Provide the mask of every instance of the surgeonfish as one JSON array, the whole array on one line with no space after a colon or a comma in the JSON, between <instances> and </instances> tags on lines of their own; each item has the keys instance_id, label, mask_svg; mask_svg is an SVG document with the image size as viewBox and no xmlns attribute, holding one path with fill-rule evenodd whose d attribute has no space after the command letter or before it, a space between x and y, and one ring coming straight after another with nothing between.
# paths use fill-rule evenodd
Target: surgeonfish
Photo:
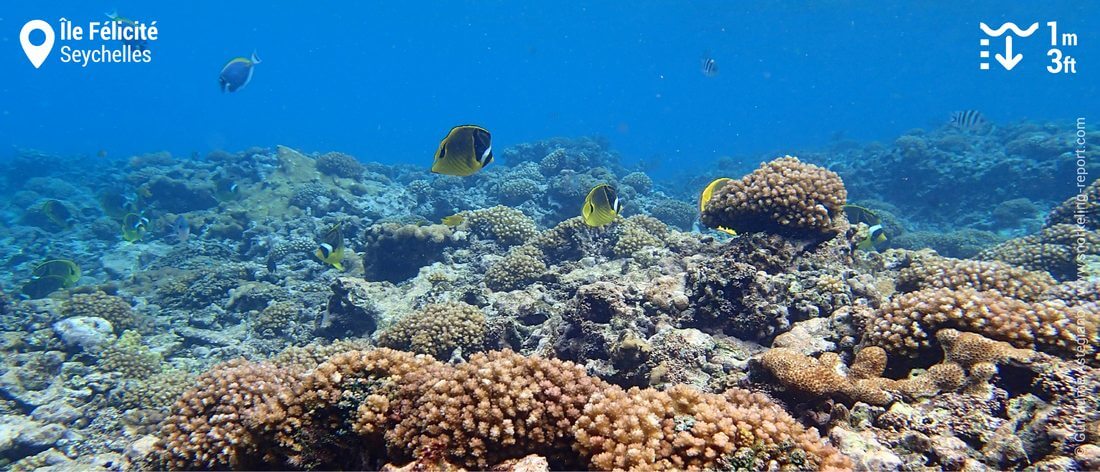
<instances>
[{"instance_id":1,"label":"surgeonfish","mask_svg":"<svg viewBox=\"0 0 1100 472\"><path fill-rule=\"evenodd\" d=\"M874 250L876 244L881 244L887 240L884 230L881 224L877 224L870 227L868 230L867 236L857 244L857 248L861 250L870 251Z\"/></svg>"},{"instance_id":2,"label":"surgeonfish","mask_svg":"<svg viewBox=\"0 0 1100 472\"><path fill-rule=\"evenodd\" d=\"M172 226L173 234L175 237L177 244L187 243L190 235L190 226L185 216L181 214L177 216Z\"/></svg>"},{"instance_id":3,"label":"surgeonfish","mask_svg":"<svg viewBox=\"0 0 1100 472\"><path fill-rule=\"evenodd\" d=\"M262 63L254 51L250 58L240 57L233 58L224 65L219 75L219 82L222 92L235 92L242 89L248 85L253 75L254 65Z\"/></svg>"},{"instance_id":4,"label":"surgeonfish","mask_svg":"<svg viewBox=\"0 0 1100 472\"><path fill-rule=\"evenodd\" d=\"M701 213L705 211L707 205L717 190L733 179L728 178L718 178L709 183L704 189L701 194L699 207ZM720 226L715 229L733 236L737 234L734 230Z\"/></svg>"},{"instance_id":5,"label":"surgeonfish","mask_svg":"<svg viewBox=\"0 0 1100 472\"><path fill-rule=\"evenodd\" d=\"M33 278L22 287L21 291L24 296L30 299L41 299L60 289L65 288L65 282L63 277L52 275L41 277L37 277Z\"/></svg>"},{"instance_id":6,"label":"surgeonfish","mask_svg":"<svg viewBox=\"0 0 1100 472\"><path fill-rule=\"evenodd\" d=\"M622 205L614 188L607 184L599 184L590 191L585 199L582 209L582 216L585 223L590 226L595 227L600 227L613 222L620 213L622 209Z\"/></svg>"},{"instance_id":7,"label":"surgeonfish","mask_svg":"<svg viewBox=\"0 0 1100 472\"><path fill-rule=\"evenodd\" d=\"M462 213L456 213L456 214L442 218L442 224L452 227L459 226L464 222L465 218Z\"/></svg>"},{"instance_id":8,"label":"surgeonfish","mask_svg":"<svg viewBox=\"0 0 1100 472\"><path fill-rule=\"evenodd\" d=\"M452 128L448 134L441 142L435 155L431 171L440 174L456 176L468 176L477 172L492 162L493 158L490 133L483 128L472 125L463 125Z\"/></svg>"},{"instance_id":9,"label":"surgeonfish","mask_svg":"<svg viewBox=\"0 0 1100 472\"><path fill-rule=\"evenodd\" d=\"M704 76L709 77L714 77L718 75L718 68L717 63L715 59L709 57L705 57L702 61L701 70Z\"/></svg>"},{"instance_id":10,"label":"surgeonfish","mask_svg":"<svg viewBox=\"0 0 1100 472\"><path fill-rule=\"evenodd\" d=\"M955 112L951 115L950 124L959 129L965 131L974 131L983 128L987 122L984 117L978 110L965 110Z\"/></svg>"},{"instance_id":11,"label":"surgeonfish","mask_svg":"<svg viewBox=\"0 0 1100 472\"><path fill-rule=\"evenodd\" d=\"M215 197L221 201L228 201L237 199L239 196L239 185L234 181L228 178L223 177L215 181Z\"/></svg>"},{"instance_id":12,"label":"surgeonfish","mask_svg":"<svg viewBox=\"0 0 1100 472\"><path fill-rule=\"evenodd\" d=\"M343 270L342 262L344 251L344 241L342 233L341 225L337 224L328 230L322 240L315 252L316 257L323 262L331 265L338 270Z\"/></svg>"}]
</instances>

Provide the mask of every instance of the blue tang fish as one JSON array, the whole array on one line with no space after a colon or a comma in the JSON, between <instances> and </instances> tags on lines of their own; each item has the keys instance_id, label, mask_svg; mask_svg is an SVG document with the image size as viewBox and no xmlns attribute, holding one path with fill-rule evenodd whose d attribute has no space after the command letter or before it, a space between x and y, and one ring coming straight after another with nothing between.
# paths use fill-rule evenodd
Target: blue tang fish
<instances>
[{"instance_id":1,"label":"blue tang fish","mask_svg":"<svg viewBox=\"0 0 1100 472\"><path fill-rule=\"evenodd\" d=\"M225 64L220 73L219 78L220 87L223 92L234 92L244 88L250 81L253 75L253 70L255 65L262 62L254 51L250 58L238 57L231 60Z\"/></svg>"}]
</instances>

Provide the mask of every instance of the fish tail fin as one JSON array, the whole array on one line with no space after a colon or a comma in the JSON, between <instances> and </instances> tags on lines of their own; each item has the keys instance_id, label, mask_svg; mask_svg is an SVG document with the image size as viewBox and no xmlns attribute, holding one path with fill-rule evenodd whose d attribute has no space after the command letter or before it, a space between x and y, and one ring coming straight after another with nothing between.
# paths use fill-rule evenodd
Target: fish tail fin
<instances>
[{"instance_id":1,"label":"fish tail fin","mask_svg":"<svg viewBox=\"0 0 1100 472\"><path fill-rule=\"evenodd\" d=\"M112 20L116 20L118 17L117 9L115 9L110 12L105 14L108 18Z\"/></svg>"},{"instance_id":2,"label":"fish tail fin","mask_svg":"<svg viewBox=\"0 0 1100 472\"><path fill-rule=\"evenodd\" d=\"M251 56L251 62L254 64L258 64L262 62L260 58L258 56L256 51L254 50Z\"/></svg>"},{"instance_id":3,"label":"fish tail fin","mask_svg":"<svg viewBox=\"0 0 1100 472\"><path fill-rule=\"evenodd\" d=\"M342 271L345 269L344 268L341 263L342 262L337 261L337 262L332 263L333 267L338 270Z\"/></svg>"}]
</instances>

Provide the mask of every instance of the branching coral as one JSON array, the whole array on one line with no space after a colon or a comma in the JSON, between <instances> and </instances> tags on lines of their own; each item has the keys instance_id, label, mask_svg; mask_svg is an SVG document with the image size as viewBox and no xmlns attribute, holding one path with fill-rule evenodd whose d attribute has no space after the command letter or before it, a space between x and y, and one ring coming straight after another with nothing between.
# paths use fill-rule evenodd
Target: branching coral
<instances>
[{"instance_id":1,"label":"branching coral","mask_svg":"<svg viewBox=\"0 0 1100 472\"><path fill-rule=\"evenodd\" d=\"M892 354L912 357L932 346L932 338L938 330L951 328L978 333L996 340L1006 341L1016 347L1042 351L1065 357L1072 356L1079 349L1079 340L1086 340L1082 347L1090 353L1096 352L1096 336L1100 313L1080 307L1072 307L1059 300L1049 300L1031 303L1009 297L997 291L979 291L969 288L934 288L898 295L881 308L873 319L869 320L864 333L864 344L882 347Z\"/></svg>"},{"instance_id":2,"label":"branching coral","mask_svg":"<svg viewBox=\"0 0 1100 472\"><path fill-rule=\"evenodd\" d=\"M140 334L134 331L125 331L118 339L104 347L98 355L98 368L107 372L117 372L124 378L138 379L148 377L160 371L163 366L163 359L160 354L152 351L142 343Z\"/></svg>"},{"instance_id":3,"label":"branching coral","mask_svg":"<svg viewBox=\"0 0 1100 472\"><path fill-rule=\"evenodd\" d=\"M978 291L995 290L1007 296L1024 300L1034 300L1056 282L1048 273L1020 269L1001 262L993 261L979 261L964 259L954 259L928 255L922 255L914 258L910 266L900 271L897 283L899 291L913 291L928 288L970 288Z\"/></svg>"},{"instance_id":4,"label":"branching coral","mask_svg":"<svg viewBox=\"0 0 1100 472\"><path fill-rule=\"evenodd\" d=\"M519 210L504 206L496 206L494 207L466 212L466 219L469 230L478 238L493 240L507 246L522 244L526 242L537 234L537 228L533 220L525 215Z\"/></svg>"},{"instance_id":5,"label":"branching coral","mask_svg":"<svg viewBox=\"0 0 1100 472\"><path fill-rule=\"evenodd\" d=\"M847 221L842 216L847 194L844 184L836 173L820 167L803 163L794 157L787 156L761 165L757 170L739 180L732 180L718 190L707 204L702 216L703 223L710 227L725 227L740 232L767 232L788 236L826 239L844 230Z\"/></svg>"},{"instance_id":6,"label":"branching coral","mask_svg":"<svg viewBox=\"0 0 1100 472\"><path fill-rule=\"evenodd\" d=\"M851 468L849 460L831 447L825 445L814 431L804 427L778 406L762 395L734 389L722 395L702 393L688 386L678 385L666 391L633 388L628 391L615 387L605 389L595 394L576 423L577 450L591 458L591 467L601 470L673 470L734 469L761 470L773 468L802 470Z\"/></svg>"},{"instance_id":7,"label":"branching coral","mask_svg":"<svg viewBox=\"0 0 1100 472\"><path fill-rule=\"evenodd\" d=\"M86 316L103 318L110 322L117 332L134 327L137 323L137 318L129 303L119 297L100 292L95 292L90 294L76 294L63 305L62 314L66 317Z\"/></svg>"},{"instance_id":8,"label":"branching coral","mask_svg":"<svg viewBox=\"0 0 1100 472\"><path fill-rule=\"evenodd\" d=\"M461 302L431 305L400 320L392 326L379 334L377 340L379 345L424 354L428 354L439 359L447 360L457 348L463 353L469 353L483 348L487 329L485 316L478 308Z\"/></svg>"},{"instance_id":9,"label":"branching coral","mask_svg":"<svg viewBox=\"0 0 1100 472\"><path fill-rule=\"evenodd\" d=\"M979 254L980 259L1002 261L1031 270L1041 270L1047 272L1060 281L1078 279L1078 256L1100 254L1100 233L1088 230L1074 224L1056 224L1042 229L1040 233L1006 241Z\"/></svg>"},{"instance_id":10,"label":"branching coral","mask_svg":"<svg viewBox=\"0 0 1100 472\"><path fill-rule=\"evenodd\" d=\"M327 175L349 178L357 178L361 176L365 170L364 166L354 157L340 152L329 152L318 157L316 163L317 170Z\"/></svg>"},{"instance_id":11,"label":"branching coral","mask_svg":"<svg viewBox=\"0 0 1100 472\"><path fill-rule=\"evenodd\" d=\"M531 454L541 454L557 467L623 469L734 467L760 468L773 466L832 469L849 467L849 461L763 396L734 389L723 395L705 394L680 385L667 392L635 389L627 392L587 375L583 367L565 361L525 357L509 351L473 354L467 362L451 366L425 356L384 349L339 353L306 374L269 364L234 361L217 367L199 378L197 385L182 396L163 426L149 466L160 468L323 468L375 468L384 461L412 460L482 469Z\"/></svg>"},{"instance_id":12,"label":"branching coral","mask_svg":"<svg viewBox=\"0 0 1100 472\"><path fill-rule=\"evenodd\" d=\"M525 286L546 276L548 267L543 260L544 256L541 250L531 245L525 245L514 248L502 259L489 267L485 274L485 283L490 289L498 291L508 291L521 289Z\"/></svg>"}]
</instances>

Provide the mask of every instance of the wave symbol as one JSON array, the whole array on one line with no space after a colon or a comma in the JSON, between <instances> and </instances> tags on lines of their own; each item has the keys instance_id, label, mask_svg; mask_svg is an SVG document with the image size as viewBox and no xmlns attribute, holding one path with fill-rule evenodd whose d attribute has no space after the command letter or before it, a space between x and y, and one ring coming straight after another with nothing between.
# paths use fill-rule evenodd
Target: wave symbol
<instances>
[{"instance_id":1,"label":"wave symbol","mask_svg":"<svg viewBox=\"0 0 1100 472\"><path fill-rule=\"evenodd\" d=\"M1011 22L1005 23L995 30L990 28L987 24L981 21L980 27L985 34L992 37L998 37L1004 34L1006 30L1011 29L1016 36L1023 37L1027 37L1034 33L1038 27L1038 23L1033 23L1027 30L1021 30L1015 23Z\"/></svg>"}]
</instances>

